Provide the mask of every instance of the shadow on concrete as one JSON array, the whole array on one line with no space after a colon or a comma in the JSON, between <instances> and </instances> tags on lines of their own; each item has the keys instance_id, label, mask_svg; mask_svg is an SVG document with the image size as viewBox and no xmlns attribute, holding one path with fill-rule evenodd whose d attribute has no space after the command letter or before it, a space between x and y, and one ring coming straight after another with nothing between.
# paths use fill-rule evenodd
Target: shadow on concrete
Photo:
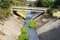
<instances>
[{"instance_id":1,"label":"shadow on concrete","mask_svg":"<svg viewBox=\"0 0 60 40\"><path fill-rule=\"evenodd\" d=\"M13 13L17 16L22 17L25 21L25 18L20 15L15 11L13 9Z\"/></svg>"},{"instance_id":2,"label":"shadow on concrete","mask_svg":"<svg viewBox=\"0 0 60 40\"><path fill-rule=\"evenodd\" d=\"M52 29L48 31L38 35L38 36L40 39L41 40L60 40L60 26L59 26L56 28Z\"/></svg>"}]
</instances>

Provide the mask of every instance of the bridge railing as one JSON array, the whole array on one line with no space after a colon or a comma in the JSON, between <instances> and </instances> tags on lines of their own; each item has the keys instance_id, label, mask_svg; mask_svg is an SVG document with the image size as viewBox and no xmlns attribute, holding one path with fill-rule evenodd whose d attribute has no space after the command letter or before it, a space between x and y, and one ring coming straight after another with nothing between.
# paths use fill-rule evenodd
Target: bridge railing
<instances>
[{"instance_id":1,"label":"bridge railing","mask_svg":"<svg viewBox=\"0 0 60 40\"><path fill-rule=\"evenodd\" d=\"M38 10L36 11L41 10L47 10L47 8L41 7L21 7L13 6L12 9L17 10L19 9L24 10Z\"/></svg>"}]
</instances>

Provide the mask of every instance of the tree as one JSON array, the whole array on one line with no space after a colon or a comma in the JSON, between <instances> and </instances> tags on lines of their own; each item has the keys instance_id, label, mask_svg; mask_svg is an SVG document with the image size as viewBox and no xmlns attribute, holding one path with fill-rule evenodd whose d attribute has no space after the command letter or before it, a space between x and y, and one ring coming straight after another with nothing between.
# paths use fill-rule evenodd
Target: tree
<instances>
[{"instance_id":1,"label":"tree","mask_svg":"<svg viewBox=\"0 0 60 40\"><path fill-rule=\"evenodd\" d=\"M53 13L56 12L58 11L56 10L60 10L60 0L55 0L55 2L51 5L50 6L47 10L47 12L46 13L51 16L53 16Z\"/></svg>"},{"instance_id":2,"label":"tree","mask_svg":"<svg viewBox=\"0 0 60 40\"><path fill-rule=\"evenodd\" d=\"M52 5L53 3L54 5L55 0L43 0L42 3L43 6L47 6L48 7Z\"/></svg>"},{"instance_id":3,"label":"tree","mask_svg":"<svg viewBox=\"0 0 60 40\"><path fill-rule=\"evenodd\" d=\"M34 6L41 7L42 5L42 0L37 0L34 4L36 5Z\"/></svg>"},{"instance_id":4,"label":"tree","mask_svg":"<svg viewBox=\"0 0 60 40\"><path fill-rule=\"evenodd\" d=\"M55 1L56 0L38 0L35 2L35 6L39 7L43 6L44 7L48 7L52 5Z\"/></svg>"},{"instance_id":5,"label":"tree","mask_svg":"<svg viewBox=\"0 0 60 40\"><path fill-rule=\"evenodd\" d=\"M50 7L53 8L58 8L59 10L60 6L60 0L56 0L52 6Z\"/></svg>"},{"instance_id":6,"label":"tree","mask_svg":"<svg viewBox=\"0 0 60 40\"><path fill-rule=\"evenodd\" d=\"M11 4L10 0L9 1L7 0L1 0L0 4L1 8L9 8Z\"/></svg>"}]
</instances>

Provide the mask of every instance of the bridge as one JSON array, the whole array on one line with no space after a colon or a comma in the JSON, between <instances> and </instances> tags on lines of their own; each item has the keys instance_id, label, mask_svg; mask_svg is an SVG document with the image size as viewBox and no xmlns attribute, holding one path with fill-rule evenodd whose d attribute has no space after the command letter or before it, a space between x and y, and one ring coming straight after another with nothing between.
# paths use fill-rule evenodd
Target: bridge
<instances>
[{"instance_id":1,"label":"bridge","mask_svg":"<svg viewBox=\"0 0 60 40\"><path fill-rule=\"evenodd\" d=\"M26 11L29 10L30 10L32 15L32 19L34 19L41 15L45 12L46 12L47 8L35 7L12 7L12 9L11 9L13 13L17 15L18 16L22 17L24 20L26 17Z\"/></svg>"}]
</instances>

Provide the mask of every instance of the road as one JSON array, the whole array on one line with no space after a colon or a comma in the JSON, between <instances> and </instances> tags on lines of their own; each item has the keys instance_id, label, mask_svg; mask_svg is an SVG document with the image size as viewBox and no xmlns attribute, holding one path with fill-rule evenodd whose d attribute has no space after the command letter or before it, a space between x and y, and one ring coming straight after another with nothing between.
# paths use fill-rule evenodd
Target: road
<instances>
[{"instance_id":1,"label":"road","mask_svg":"<svg viewBox=\"0 0 60 40\"><path fill-rule=\"evenodd\" d=\"M37 34L35 30L28 27L29 26L29 22L32 18L32 16L30 12L31 11L27 11L27 15L25 21L24 27L26 27L28 31L29 32L27 32L30 36L29 40L39 40L39 37L38 39Z\"/></svg>"}]
</instances>

